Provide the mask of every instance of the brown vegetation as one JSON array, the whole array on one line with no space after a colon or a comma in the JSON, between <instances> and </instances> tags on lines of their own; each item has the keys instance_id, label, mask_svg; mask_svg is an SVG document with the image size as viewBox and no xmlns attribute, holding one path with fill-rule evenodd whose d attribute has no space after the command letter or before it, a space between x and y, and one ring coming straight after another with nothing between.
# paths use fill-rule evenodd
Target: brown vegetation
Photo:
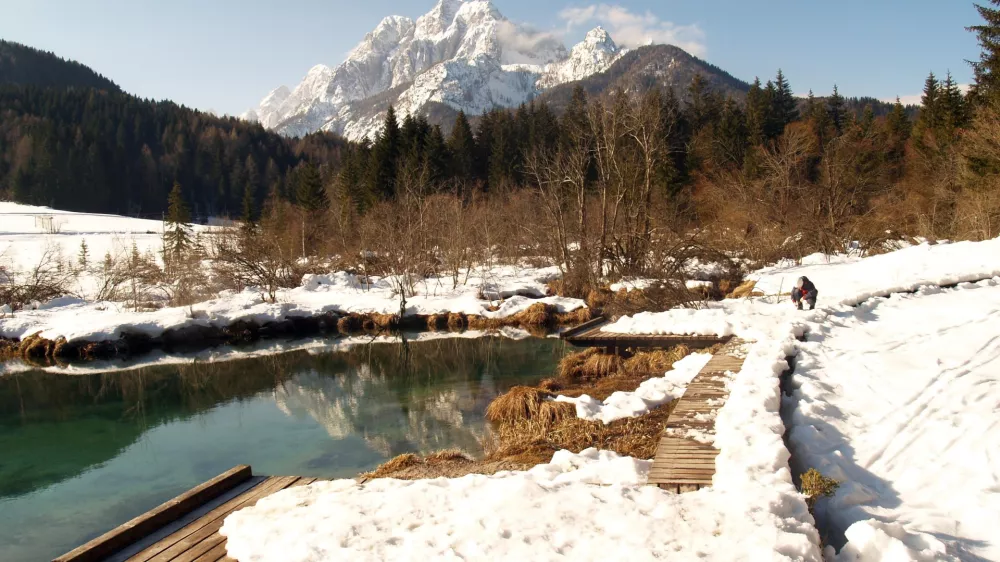
<instances>
[{"instance_id":1,"label":"brown vegetation","mask_svg":"<svg viewBox=\"0 0 1000 562\"><path fill-rule=\"evenodd\" d=\"M494 431L486 444L484 457L478 460L447 454L420 459L405 455L391 460L374 471L363 475L362 479L388 477L406 479L461 476L467 474L492 474L501 470L526 470L538 464L548 462L555 451L565 449L576 452L592 447L615 451L620 454L646 459L653 457L665 423L672 409L672 403L655 409L646 415L620 420L607 424L582 420L575 415L575 405L551 401L555 393L571 396L586 394L602 400L616 391L633 391L646 379L664 374L678 360L691 352L685 346L679 346L669 350L640 352L625 360L590 350L567 356L560 366L558 379L545 379L536 387L518 386L497 398L487 408L487 418L494 422Z\"/></svg>"}]
</instances>

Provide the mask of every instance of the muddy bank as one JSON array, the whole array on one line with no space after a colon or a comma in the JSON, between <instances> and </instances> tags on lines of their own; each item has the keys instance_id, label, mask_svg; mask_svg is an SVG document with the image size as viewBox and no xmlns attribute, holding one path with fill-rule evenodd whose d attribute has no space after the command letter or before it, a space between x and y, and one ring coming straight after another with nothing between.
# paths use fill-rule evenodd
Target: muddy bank
<instances>
[{"instance_id":1,"label":"muddy bank","mask_svg":"<svg viewBox=\"0 0 1000 562\"><path fill-rule=\"evenodd\" d=\"M83 361L133 358L157 350L180 353L198 351L224 345L248 344L267 339L294 338L322 335L380 335L400 331L434 331L495 330L506 327L519 327L538 335L544 335L560 327L582 323L593 317L593 310L584 308L561 314L554 306L538 303L519 313L503 318L488 318L457 313L434 315L341 314L331 313L309 317L298 317L262 324L246 321L239 321L224 327L199 326L165 330L160 336L154 337L139 333L123 333L119 339L98 342L82 341L67 342L64 338L50 340L35 334L19 340L0 338L0 360L17 358L39 365L60 364Z\"/></svg>"}]
</instances>

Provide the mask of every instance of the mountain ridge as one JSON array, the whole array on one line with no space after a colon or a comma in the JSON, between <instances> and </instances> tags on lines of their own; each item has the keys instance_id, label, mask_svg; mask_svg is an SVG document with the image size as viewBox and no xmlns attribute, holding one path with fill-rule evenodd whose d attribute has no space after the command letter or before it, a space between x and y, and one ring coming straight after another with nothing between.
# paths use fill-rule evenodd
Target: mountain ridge
<instances>
[{"instance_id":1,"label":"mountain ridge","mask_svg":"<svg viewBox=\"0 0 1000 562\"><path fill-rule=\"evenodd\" d=\"M489 0L439 0L431 10L415 21L401 16L388 16L351 51L346 60L333 69L325 65L315 66L293 90L283 87L271 91L258 106L242 116L289 136L300 136L317 130L332 131L355 141L373 135L381 124L381 115L359 109L366 107L364 101L404 85L393 104L401 114L418 114L435 102L473 114L499 107L512 107L530 100L542 90L604 70L628 50L619 47L602 27L594 28L583 41L569 50L551 35L507 20Z\"/></svg>"}]
</instances>

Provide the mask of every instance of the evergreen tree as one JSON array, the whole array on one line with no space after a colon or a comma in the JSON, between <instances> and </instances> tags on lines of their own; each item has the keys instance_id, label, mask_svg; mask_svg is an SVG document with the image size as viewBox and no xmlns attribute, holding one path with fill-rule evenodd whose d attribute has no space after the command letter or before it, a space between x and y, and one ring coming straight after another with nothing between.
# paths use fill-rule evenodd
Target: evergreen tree
<instances>
[{"instance_id":1,"label":"evergreen tree","mask_svg":"<svg viewBox=\"0 0 1000 562\"><path fill-rule=\"evenodd\" d=\"M946 76L945 81L941 83L939 95L939 110L940 126L952 131L957 128L963 128L968 125L968 121L965 100L964 96L949 71Z\"/></svg>"},{"instance_id":2,"label":"evergreen tree","mask_svg":"<svg viewBox=\"0 0 1000 562\"><path fill-rule=\"evenodd\" d=\"M311 162L304 163L298 175L298 182L296 190L296 201L301 208L309 212L317 212L328 208L329 204L319 171Z\"/></svg>"},{"instance_id":3,"label":"evergreen tree","mask_svg":"<svg viewBox=\"0 0 1000 562\"><path fill-rule=\"evenodd\" d=\"M838 87L834 84L833 92L827 101L827 107L829 118L838 134L843 133L846 118L845 113L845 100L839 93Z\"/></svg>"},{"instance_id":4,"label":"evergreen tree","mask_svg":"<svg viewBox=\"0 0 1000 562\"><path fill-rule=\"evenodd\" d=\"M424 163L428 180L434 185L439 186L445 181L448 170L448 151L444 137L440 126L434 125L427 137L424 153Z\"/></svg>"},{"instance_id":5,"label":"evergreen tree","mask_svg":"<svg viewBox=\"0 0 1000 562\"><path fill-rule=\"evenodd\" d=\"M448 142L448 148L450 152L451 167L450 175L462 181L470 181L474 175L476 156L476 144L470 124L464 112L460 111L457 117Z\"/></svg>"},{"instance_id":6,"label":"evergreen tree","mask_svg":"<svg viewBox=\"0 0 1000 562\"><path fill-rule=\"evenodd\" d=\"M939 110L939 102L940 86L933 72L931 72L926 80L921 100L921 109L919 121L928 129L935 129L940 125Z\"/></svg>"},{"instance_id":7,"label":"evergreen tree","mask_svg":"<svg viewBox=\"0 0 1000 562\"><path fill-rule=\"evenodd\" d=\"M394 108L390 105L383 124L383 128L372 148L368 174L370 191L377 194L382 198L386 200L392 199L396 193L396 179L401 153L401 133Z\"/></svg>"},{"instance_id":8,"label":"evergreen tree","mask_svg":"<svg viewBox=\"0 0 1000 562\"><path fill-rule=\"evenodd\" d=\"M164 262L168 264L175 263L182 259L191 248L192 244L190 226L191 217L189 209L183 195L180 183L175 181L168 199L168 209L165 221L163 238L164 242Z\"/></svg>"},{"instance_id":9,"label":"evergreen tree","mask_svg":"<svg viewBox=\"0 0 1000 562\"><path fill-rule=\"evenodd\" d=\"M743 166L748 137L745 117L738 104L731 98L727 98L723 106L720 119L715 123L713 145L713 160L720 166L733 165L739 168Z\"/></svg>"},{"instance_id":10,"label":"evergreen tree","mask_svg":"<svg viewBox=\"0 0 1000 562\"><path fill-rule=\"evenodd\" d=\"M797 103L795 99L789 84L781 69L779 69L774 84L774 96L771 101L772 107L771 111L774 116L776 127L783 132L785 127L789 124L798 119Z\"/></svg>"},{"instance_id":11,"label":"evergreen tree","mask_svg":"<svg viewBox=\"0 0 1000 562\"><path fill-rule=\"evenodd\" d=\"M975 72L974 97L981 100L994 101L1000 100L1000 0L988 0L994 7L987 5L976 4L976 8L984 23L966 28L976 34L982 51L980 61L972 63Z\"/></svg>"},{"instance_id":12,"label":"evergreen tree","mask_svg":"<svg viewBox=\"0 0 1000 562\"><path fill-rule=\"evenodd\" d=\"M768 111L769 111L768 103L759 78L756 77L747 94L746 101L746 121L749 140L752 145L759 145L763 143L765 139L765 134Z\"/></svg>"},{"instance_id":13,"label":"evergreen tree","mask_svg":"<svg viewBox=\"0 0 1000 562\"><path fill-rule=\"evenodd\" d=\"M886 123L888 132L892 138L901 139L904 143L909 137L912 129L912 125L898 96L891 112L888 116Z\"/></svg>"},{"instance_id":14,"label":"evergreen tree","mask_svg":"<svg viewBox=\"0 0 1000 562\"><path fill-rule=\"evenodd\" d=\"M77 264L80 270L84 270L88 268L89 262L89 249L87 245L85 238L81 243L77 258Z\"/></svg>"},{"instance_id":15,"label":"evergreen tree","mask_svg":"<svg viewBox=\"0 0 1000 562\"><path fill-rule=\"evenodd\" d=\"M869 135L874 131L875 119L874 110L871 104L865 106L860 124L863 135Z\"/></svg>"}]
</instances>

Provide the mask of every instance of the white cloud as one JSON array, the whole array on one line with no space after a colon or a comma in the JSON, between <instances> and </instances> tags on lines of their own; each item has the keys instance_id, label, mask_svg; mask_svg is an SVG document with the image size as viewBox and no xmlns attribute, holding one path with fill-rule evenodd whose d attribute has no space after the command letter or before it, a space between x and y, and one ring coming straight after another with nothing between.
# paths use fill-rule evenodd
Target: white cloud
<instances>
[{"instance_id":1,"label":"white cloud","mask_svg":"<svg viewBox=\"0 0 1000 562\"><path fill-rule=\"evenodd\" d=\"M704 32L696 25L677 25L672 22L663 20L651 12L637 13L619 5L601 4L565 8L558 15L565 22L568 29L578 28L587 25L603 25L618 44L632 48L652 43L665 43L675 45L697 56L703 57L706 51Z\"/></svg>"},{"instance_id":2,"label":"white cloud","mask_svg":"<svg viewBox=\"0 0 1000 562\"><path fill-rule=\"evenodd\" d=\"M554 32L544 32L524 24L517 24L507 21L502 21L498 23L497 36L503 49L504 64L524 63L531 64L543 64L558 59L555 55L564 50L561 34Z\"/></svg>"},{"instance_id":3,"label":"white cloud","mask_svg":"<svg viewBox=\"0 0 1000 562\"><path fill-rule=\"evenodd\" d=\"M909 105L921 105L922 101L922 93L918 94L904 95L899 96L899 100L904 106ZM958 87L963 94L967 93L971 86L971 84L959 84ZM896 97L884 98L881 100L890 103L895 103Z\"/></svg>"}]
</instances>

